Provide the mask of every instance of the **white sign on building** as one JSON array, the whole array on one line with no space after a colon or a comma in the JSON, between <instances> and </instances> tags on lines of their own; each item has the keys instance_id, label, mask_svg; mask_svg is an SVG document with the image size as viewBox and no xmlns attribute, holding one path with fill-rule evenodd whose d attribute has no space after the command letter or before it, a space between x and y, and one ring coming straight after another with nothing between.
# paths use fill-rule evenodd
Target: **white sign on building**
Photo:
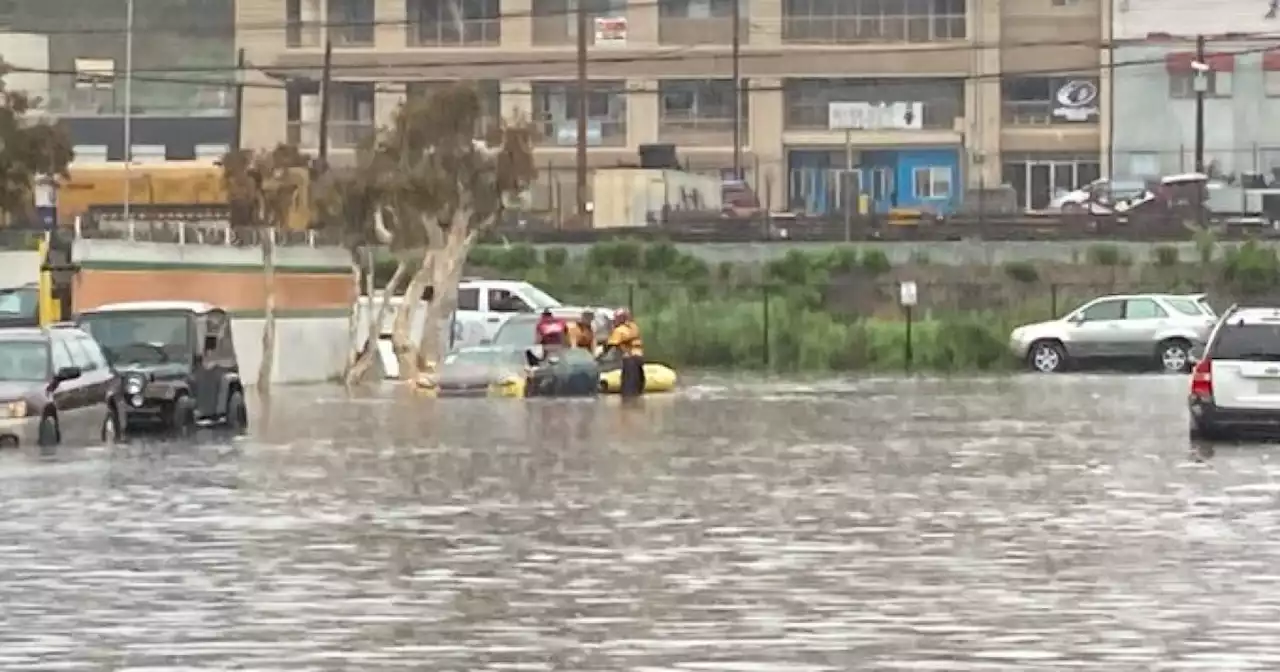
<instances>
[{"instance_id":1,"label":"white sign on building","mask_svg":"<svg viewBox=\"0 0 1280 672\"><path fill-rule=\"evenodd\" d=\"M923 128L923 102L831 102L828 107L828 128L835 130L919 130Z\"/></svg>"},{"instance_id":2,"label":"white sign on building","mask_svg":"<svg viewBox=\"0 0 1280 672\"><path fill-rule=\"evenodd\" d=\"M1245 35L1272 34L1280 31L1280 18L1273 13L1270 0L1113 0L1113 39L1120 40L1144 39L1152 35L1191 37L1201 34L1208 36L1221 36L1231 33Z\"/></svg>"},{"instance_id":3,"label":"white sign on building","mask_svg":"<svg viewBox=\"0 0 1280 672\"><path fill-rule=\"evenodd\" d=\"M1053 116L1070 122L1084 122L1096 119L1099 115L1098 100L1098 85L1096 81L1082 79L1065 81L1055 93Z\"/></svg>"},{"instance_id":4,"label":"white sign on building","mask_svg":"<svg viewBox=\"0 0 1280 672\"><path fill-rule=\"evenodd\" d=\"M627 19L623 17L596 17L594 21L594 45L601 46L625 47L627 39Z\"/></svg>"}]
</instances>

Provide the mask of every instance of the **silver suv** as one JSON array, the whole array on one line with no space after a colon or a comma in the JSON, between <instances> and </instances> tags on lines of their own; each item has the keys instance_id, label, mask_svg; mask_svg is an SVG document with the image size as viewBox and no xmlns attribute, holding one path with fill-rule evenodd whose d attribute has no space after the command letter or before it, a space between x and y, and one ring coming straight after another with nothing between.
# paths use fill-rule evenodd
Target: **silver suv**
<instances>
[{"instance_id":1,"label":"silver suv","mask_svg":"<svg viewBox=\"0 0 1280 672\"><path fill-rule=\"evenodd\" d=\"M1047 373L1060 372L1075 366L1129 362L1151 363L1168 372L1186 372L1192 347L1205 343L1217 318L1204 299L1204 295L1138 294L1106 296L1094 299L1062 318L1018 327L1010 334L1010 350L1033 370Z\"/></svg>"},{"instance_id":2,"label":"silver suv","mask_svg":"<svg viewBox=\"0 0 1280 672\"><path fill-rule=\"evenodd\" d=\"M1280 302L1273 307L1233 307L1226 312L1213 331L1192 372L1188 402L1190 414L1190 438L1194 441L1230 440L1248 434L1280 434Z\"/></svg>"}]
</instances>

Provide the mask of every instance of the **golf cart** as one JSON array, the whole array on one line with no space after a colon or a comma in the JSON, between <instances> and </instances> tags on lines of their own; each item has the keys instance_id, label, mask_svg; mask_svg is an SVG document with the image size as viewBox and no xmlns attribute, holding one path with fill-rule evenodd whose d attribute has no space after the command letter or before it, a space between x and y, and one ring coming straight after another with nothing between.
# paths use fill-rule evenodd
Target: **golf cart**
<instances>
[{"instance_id":1,"label":"golf cart","mask_svg":"<svg viewBox=\"0 0 1280 672\"><path fill-rule=\"evenodd\" d=\"M223 309L201 302L146 301L104 305L81 313L77 318L77 324L96 339L119 376L128 427L153 426L180 434L190 433L197 425L218 425L239 433L245 430L247 423L245 398L232 336L230 316Z\"/></svg>"}]
</instances>

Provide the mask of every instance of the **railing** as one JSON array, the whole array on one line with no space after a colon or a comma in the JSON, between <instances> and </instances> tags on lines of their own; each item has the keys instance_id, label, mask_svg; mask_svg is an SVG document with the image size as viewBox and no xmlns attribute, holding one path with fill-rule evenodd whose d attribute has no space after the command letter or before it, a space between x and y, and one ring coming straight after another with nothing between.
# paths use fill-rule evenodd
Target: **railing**
<instances>
[{"instance_id":1,"label":"railing","mask_svg":"<svg viewBox=\"0 0 1280 672\"><path fill-rule=\"evenodd\" d=\"M354 149L376 133L376 123L371 120L330 120L329 135L329 146L333 149ZM319 146L319 122L312 122L288 121L287 141L294 146L306 148L314 148Z\"/></svg>"},{"instance_id":2,"label":"railing","mask_svg":"<svg viewBox=\"0 0 1280 672\"><path fill-rule=\"evenodd\" d=\"M794 43L847 44L890 42L927 42L961 40L965 39L965 17L961 15L860 16L838 15L783 16L783 41Z\"/></svg>"},{"instance_id":3,"label":"railing","mask_svg":"<svg viewBox=\"0 0 1280 672\"><path fill-rule=\"evenodd\" d=\"M540 146L549 146L572 147L576 145L577 122L572 119L556 119L542 118L536 121L535 127L538 132L536 144ZM627 145L627 126L624 118L590 118L588 124L588 145L593 147L598 146L618 147ZM599 133L592 133L597 128Z\"/></svg>"},{"instance_id":4,"label":"railing","mask_svg":"<svg viewBox=\"0 0 1280 672\"><path fill-rule=\"evenodd\" d=\"M408 26L407 41L409 47L448 47L499 46L501 39L501 21L498 17L487 19L469 19L458 22L447 21L427 23L423 22L412 23Z\"/></svg>"},{"instance_id":5,"label":"railing","mask_svg":"<svg viewBox=\"0 0 1280 672\"><path fill-rule=\"evenodd\" d=\"M210 220L167 220L113 219L102 217L92 220L82 217L75 220L71 230L74 239L108 240L196 245L243 247L260 246L266 233L272 235L277 246L312 247L339 245L341 241L336 233L313 230L297 231L232 227L228 221Z\"/></svg>"}]
</instances>

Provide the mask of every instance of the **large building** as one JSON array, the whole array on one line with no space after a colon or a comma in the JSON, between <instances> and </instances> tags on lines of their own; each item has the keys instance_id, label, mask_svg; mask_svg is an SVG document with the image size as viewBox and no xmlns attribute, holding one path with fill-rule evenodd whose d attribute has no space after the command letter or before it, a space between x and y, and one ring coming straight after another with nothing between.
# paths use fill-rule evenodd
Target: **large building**
<instances>
[{"instance_id":1,"label":"large building","mask_svg":"<svg viewBox=\"0 0 1280 672\"><path fill-rule=\"evenodd\" d=\"M1203 34L1206 42L1202 83L1205 92L1204 141L1206 170L1227 178L1260 173L1275 182L1280 164L1280 80L1280 45L1274 40L1280 19L1270 15L1269 0L1117 0L1114 10L1114 57L1116 68L1113 116L1113 168L1116 175L1139 178L1192 170L1195 165L1196 37Z\"/></svg>"},{"instance_id":2,"label":"large building","mask_svg":"<svg viewBox=\"0 0 1280 672\"><path fill-rule=\"evenodd\" d=\"M970 194L1012 184L1021 207L1043 206L1056 189L1071 188L1105 173L1108 96L1104 42L1111 14L1105 0L744 0L740 8L744 176L774 209L832 212L853 192L841 176L851 153L860 191L879 210L897 207L955 210ZM545 178L534 195L545 206L572 204L576 130L576 3L565 0L241 0L236 3L237 40L255 69L248 80L243 138L247 145L261 147L288 140L310 149L319 144L318 85L326 40L333 45L334 90L329 144L337 158L392 115L405 96L424 95L442 81L474 81L495 113L530 118L540 131L539 163ZM642 144L672 142L693 171L730 171L733 157L732 2L724 0L599 0L590 19L588 144L592 167L632 163Z\"/></svg>"}]
</instances>

